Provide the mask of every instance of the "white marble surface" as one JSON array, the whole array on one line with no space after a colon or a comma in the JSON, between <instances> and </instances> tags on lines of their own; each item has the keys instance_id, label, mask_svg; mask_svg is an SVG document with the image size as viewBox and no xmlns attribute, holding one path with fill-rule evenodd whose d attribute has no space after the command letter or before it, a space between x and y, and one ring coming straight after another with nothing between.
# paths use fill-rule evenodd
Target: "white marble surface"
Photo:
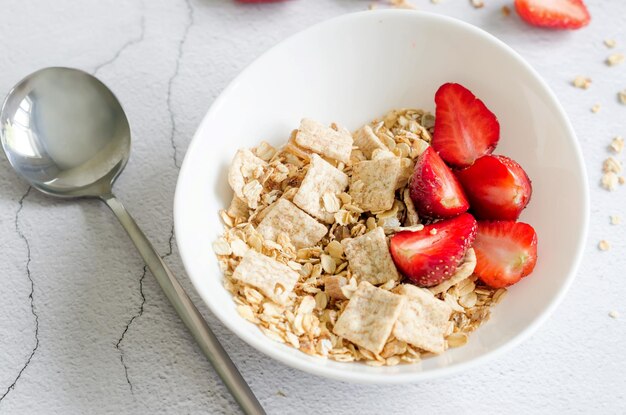
<instances>
[{"instance_id":1,"label":"white marble surface","mask_svg":"<svg viewBox=\"0 0 626 415\"><path fill-rule=\"evenodd\" d=\"M498 360L459 376L413 385L384 387L352 385L326 380L290 369L257 353L225 329L191 294L270 414L497 413L624 413L626 406L626 308L623 295L626 291L626 225L610 226L609 214L626 214L626 188L610 193L598 188L602 160L608 155L606 147L613 135L626 135L626 106L617 103L616 91L626 88L626 63L609 69L602 61L610 53L601 42L608 37L616 38L620 51L626 51L626 1L588 0L594 22L579 32L550 32L526 27L516 16L502 17L499 7L512 1L485 0L486 8L475 11L466 0L444 0L436 6L425 0L412 0L419 8L458 17L484 28L514 47L545 77L563 103L576 128L588 168L592 200L591 230L583 263L573 287L553 316L532 338ZM2 157L0 164L0 341L0 414L49 414L238 413L237 408L181 324L112 215L97 201L73 203L48 199L18 180ZM178 169L194 130L216 96L240 70L262 52L285 37L321 20L367 7L369 0L293 0L274 5L242 5L230 0L152 0L119 2L112 0L33 0L17 2L2 0L0 92L4 93L25 74L49 65L74 66L97 74L120 97L133 126L133 154L115 189L161 253L190 290L172 236L172 201ZM594 85L585 92L568 84L578 74L591 76ZM601 238L612 242L611 252L601 252L595 247ZM596 102L603 106L597 115L588 110ZM612 309L622 314L615 320L607 315Z\"/></svg>"}]
</instances>

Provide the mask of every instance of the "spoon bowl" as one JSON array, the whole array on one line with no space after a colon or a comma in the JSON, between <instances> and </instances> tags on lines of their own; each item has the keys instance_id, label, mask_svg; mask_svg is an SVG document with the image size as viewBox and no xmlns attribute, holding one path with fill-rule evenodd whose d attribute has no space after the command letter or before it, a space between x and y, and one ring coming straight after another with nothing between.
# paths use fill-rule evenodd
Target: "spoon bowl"
<instances>
[{"instance_id":1,"label":"spoon bowl","mask_svg":"<svg viewBox=\"0 0 626 415\"><path fill-rule=\"evenodd\" d=\"M17 172L39 190L49 195L63 197L99 196L110 193L112 184L126 164L130 151L130 125L120 103L112 92L96 78L85 72L71 68L54 67L42 69L26 77L11 90L2 108L0 120L3 130L1 140L4 151L10 163Z\"/></svg>"}]
</instances>

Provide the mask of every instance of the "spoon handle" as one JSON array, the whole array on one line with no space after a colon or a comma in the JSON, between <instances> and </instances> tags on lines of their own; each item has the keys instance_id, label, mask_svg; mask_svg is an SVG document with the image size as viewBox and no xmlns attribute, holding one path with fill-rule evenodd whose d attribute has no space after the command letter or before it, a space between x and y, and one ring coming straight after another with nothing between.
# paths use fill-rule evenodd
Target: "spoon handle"
<instances>
[{"instance_id":1,"label":"spoon handle","mask_svg":"<svg viewBox=\"0 0 626 415\"><path fill-rule=\"evenodd\" d=\"M242 376L180 284L120 201L110 193L101 198L107 204L116 216L134 243L149 269L157 280L164 292L210 362L246 415L263 415L265 412Z\"/></svg>"}]
</instances>

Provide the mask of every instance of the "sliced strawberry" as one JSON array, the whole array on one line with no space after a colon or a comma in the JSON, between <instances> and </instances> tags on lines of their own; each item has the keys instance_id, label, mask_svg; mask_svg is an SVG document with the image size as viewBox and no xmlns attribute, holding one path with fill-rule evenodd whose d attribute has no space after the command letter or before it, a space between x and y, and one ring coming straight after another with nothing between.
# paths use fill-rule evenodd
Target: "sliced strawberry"
<instances>
[{"instance_id":1,"label":"sliced strawberry","mask_svg":"<svg viewBox=\"0 0 626 415\"><path fill-rule=\"evenodd\" d=\"M468 210L469 204L457 179L432 147L428 147L417 160L409 185L411 197L419 214L431 218L445 218L455 216Z\"/></svg>"},{"instance_id":2,"label":"sliced strawberry","mask_svg":"<svg viewBox=\"0 0 626 415\"><path fill-rule=\"evenodd\" d=\"M413 282L424 287L432 286L450 278L454 273L467 250L473 243L476 233L477 224L472 215L465 213L454 218L445 220L426 226L420 231L403 231L396 234L390 240L390 251L395 264L402 273Z\"/></svg>"},{"instance_id":3,"label":"sliced strawberry","mask_svg":"<svg viewBox=\"0 0 626 415\"><path fill-rule=\"evenodd\" d=\"M500 288L510 286L531 273L535 266L537 259L537 236L535 231L530 225L521 222L507 221L478 221L478 230L473 247L476 254L477 262L474 272L484 283L494 288Z\"/></svg>"},{"instance_id":4,"label":"sliced strawberry","mask_svg":"<svg viewBox=\"0 0 626 415\"><path fill-rule=\"evenodd\" d=\"M591 19L590 15L585 5L582 0L515 0L515 7L520 17L531 25L556 29L577 29L587 25Z\"/></svg>"},{"instance_id":5,"label":"sliced strawberry","mask_svg":"<svg viewBox=\"0 0 626 415\"><path fill-rule=\"evenodd\" d=\"M470 91L461 85L454 83L446 83L439 88L435 95L436 111L434 134L432 145L444 161L453 167L462 168L469 166L478 158L492 152L496 146L499 139L500 127L496 116Z\"/></svg>"},{"instance_id":6,"label":"sliced strawberry","mask_svg":"<svg viewBox=\"0 0 626 415\"><path fill-rule=\"evenodd\" d=\"M525 172L519 164L510 158L503 156L486 155L480 158L470 167L455 173L461 184L470 203L472 211L477 219L500 220L516 220L530 200L532 192L531 182Z\"/></svg>"}]
</instances>

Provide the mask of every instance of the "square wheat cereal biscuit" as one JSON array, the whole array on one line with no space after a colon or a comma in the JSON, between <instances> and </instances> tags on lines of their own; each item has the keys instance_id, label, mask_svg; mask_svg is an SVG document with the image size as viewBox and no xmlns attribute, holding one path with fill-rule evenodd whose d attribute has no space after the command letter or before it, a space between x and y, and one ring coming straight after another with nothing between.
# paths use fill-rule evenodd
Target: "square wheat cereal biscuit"
<instances>
[{"instance_id":1,"label":"square wheat cereal biscuit","mask_svg":"<svg viewBox=\"0 0 626 415\"><path fill-rule=\"evenodd\" d=\"M312 154L310 167L298 191L294 197L293 202L304 211L326 223L334 223L334 214L325 210L322 198L325 193L338 194L344 191L348 185L349 179L347 175L324 160L316 154Z\"/></svg>"},{"instance_id":2,"label":"square wheat cereal biscuit","mask_svg":"<svg viewBox=\"0 0 626 415\"><path fill-rule=\"evenodd\" d=\"M358 130L354 133L354 143L363 153L368 159L372 159L372 152L377 149L383 150L387 150L387 148L382 142L375 134L370 126L366 125Z\"/></svg>"},{"instance_id":3,"label":"square wheat cereal biscuit","mask_svg":"<svg viewBox=\"0 0 626 415\"><path fill-rule=\"evenodd\" d=\"M244 191L244 187L251 179L258 178L261 174L267 163L253 154L249 149L239 149L236 153L231 164L228 175L228 181L236 196L241 199L245 199Z\"/></svg>"},{"instance_id":4,"label":"square wheat cereal biscuit","mask_svg":"<svg viewBox=\"0 0 626 415\"><path fill-rule=\"evenodd\" d=\"M375 287L364 281L359 284L358 288L352 296L348 304L334 326L333 331L336 335L343 337L360 346L377 354L381 352L404 305L405 298L380 288Z\"/></svg>"},{"instance_id":5,"label":"square wheat cereal biscuit","mask_svg":"<svg viewBox=\"0 0 626 415\"><path fill-rule=\"evenodd\" d=\"M271 258L259 253L252 249L249 249L233 273L232 278L243 282L259 290L267 297L278 304L284 304L292 291L299 277L297 273L287 266Z\"/></svg>"},{"instance_id":6,"label":"square wheat cereal biscuit","mask_svg":"<svg viewBox=\"0 0 626 415\"><path fill-rule=\"evenodd\" d=\"M395 292L406 297L407 300L393 329L393 335L399 340L433 353L442 353L445 349L445 335L452 310L449 305L435 297L431 293L411 285L405 284L398 287Z\"/></svg>"},{"instance_id":7,"label":"square wheat cereal biscuit","mask_svg":"<svg viewBox=\"0 0 626 415\"><path fill-rule=\"evenodd\" d=\"M327 233L327 228L316 220L300 209L287 199L281 198L274 204L257 227L257 231L266 239L274 241L282 231L289 236L292 243L297 249L305 247L315 246Z\"/></svg>"},{"instance_id":8,"label":"square wheat cereal biscuit","mask_svg":"<svg viewBox=\"0 0 626 415\"><path fill-rule=\"evenodd\" d=\"M352 197L353 203L363 210L366 211L378 212L388 210L392 207L394 201L396 185L401 173L401 161L399 157L377 159L376 160L360 162L353 166L353 169L349 193Z\"/></svg>"},{"instance_id":9,"label":"square wheat cereal biscuit","mask_svg":"<svg viewBox=\"0 0 626 415\"><path fill-rule=\"evenodd\" d=\"M346 131L337 131L318 122L310 119L303 118L295 138L295 142L302 147L313 151L317 153L345 163L349 163L353 142L353 137Z\"/></svg>"},{"instance_id":10,"label":"square wheat cereal biscuit","mask_svg":"<svg viewBox=\"0 0 626 415\"><path fill-rule=\"evenodd\" d=\"M364 280L372 284L377 285L382 284L390 280L399 280L399 275L391 257L383 227L378 227L373 230L363 235L356 238L347 240L345 244L345 253L348 260L351 272L361 281Z\"/></svg>"}]
</instances>

